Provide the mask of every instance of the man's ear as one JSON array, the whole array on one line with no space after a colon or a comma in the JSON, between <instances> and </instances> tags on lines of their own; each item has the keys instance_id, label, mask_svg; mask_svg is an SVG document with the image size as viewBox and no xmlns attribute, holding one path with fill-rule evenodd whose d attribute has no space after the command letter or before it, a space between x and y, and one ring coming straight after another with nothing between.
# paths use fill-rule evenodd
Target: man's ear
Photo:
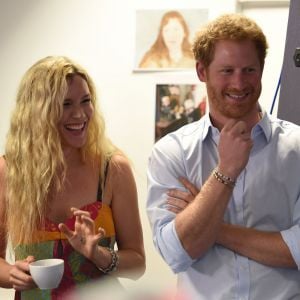
<instances>
[{"instance_id":1,"label":"man's ear","mask_svg":"<svg viewBox=\"0 0 300 300\"><path fill-rule=\"evenodd\" d=\"M197 75L200 81L205 82L206 82L206 70L202 62L198 61L196 63L196 69Z\"/></svg>"}]
</instances>

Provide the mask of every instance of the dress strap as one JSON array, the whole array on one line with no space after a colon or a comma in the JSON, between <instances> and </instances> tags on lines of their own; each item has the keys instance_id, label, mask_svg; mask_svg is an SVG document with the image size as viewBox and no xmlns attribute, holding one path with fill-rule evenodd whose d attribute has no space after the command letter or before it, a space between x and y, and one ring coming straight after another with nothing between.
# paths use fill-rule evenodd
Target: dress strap
<instances>
[{"instance_id":1,"label":"dress strap","mask_svg":"<svg viewBox=\"0 0 300 300\"><path fill-rule=\"evenodd\" d=\"M97 197L97 201L103 202L102 201L103 195L101 180L101 178L100 178L98 186ZM106 181L108 170L109 164L109 160L106 161L106 166L105 166L103 182L103 187L105 187Z\"/></svg>"}]
</instances>

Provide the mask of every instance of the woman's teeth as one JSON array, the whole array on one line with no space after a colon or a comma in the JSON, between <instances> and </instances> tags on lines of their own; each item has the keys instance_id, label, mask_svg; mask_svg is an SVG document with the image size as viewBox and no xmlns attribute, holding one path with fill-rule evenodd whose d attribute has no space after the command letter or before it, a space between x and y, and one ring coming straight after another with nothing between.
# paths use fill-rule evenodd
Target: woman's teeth
<instances>
[{"instance_id":1,"label":"woman's teeth","mask_svg":"<svg viewBox=\"0 0 300 300\"><path fill-rule=\"evenodd\" d=\"M81 123L83 124L71 124L64 126L67 128L65 129L72 130L82 130L84 128L85 124L86 123Z\"/></svg>"}]
</instances>

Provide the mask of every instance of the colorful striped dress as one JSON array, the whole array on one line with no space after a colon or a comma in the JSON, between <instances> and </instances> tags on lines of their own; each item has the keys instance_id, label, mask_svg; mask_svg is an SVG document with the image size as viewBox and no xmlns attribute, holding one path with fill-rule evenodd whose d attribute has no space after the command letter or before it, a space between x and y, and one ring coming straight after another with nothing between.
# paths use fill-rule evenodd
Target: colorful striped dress
<instances>
[{"instance_id":1,"label":"colorful striped dress","mask_svg":"<svg viewBox=\"0 0 300 300\"><path fill-rule=\"evenodd\" d=\"M64 274L61 282L58 288L51 290L41 290L37 288L20 292L16 291L15 296L15 300L62 300L79 285L89 281L98 279L105 275L90 261L72 248L67 239L60 231L57 224L47 219L44 230L38 229L37 234L37 240L29 245L20 245L15 248L15 260L22 260L31 255L35 256L35 260L51 258L60 258L64 259ZM89 211L94 222L96 228L101 227L105 229L106 234L104 238L100 240L99 245L107 247L113 247L115 242L115 232L111 209L108 205L104 204L100 201L96 201L81 208L81 210ZM75 217L71 217L64 222L72 230L74 231Z\"/></svg>"}]
</instances>

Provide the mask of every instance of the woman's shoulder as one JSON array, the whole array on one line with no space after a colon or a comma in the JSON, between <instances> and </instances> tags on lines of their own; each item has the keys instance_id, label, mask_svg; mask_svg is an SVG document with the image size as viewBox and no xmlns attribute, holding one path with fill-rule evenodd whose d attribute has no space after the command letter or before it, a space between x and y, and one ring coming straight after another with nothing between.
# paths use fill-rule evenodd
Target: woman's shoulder
<instances>
[{"instance_id":1,"label":"woman's shoulder","mask_svg":"<svg viewBox=\"0 0 300 300\"><path fill-rule=\"evenodd\" d=\"M0 159L0 177L1 179L3 175L4 176L6 168L6 162L4 156L1 156Z\"/></svg>"},{"instance_id":2,"label":"woman's shoulder","mask_svg":"<svg viewBox=\"0 0 300 300\"><path fill-rule=\"evenodd\" d=\"M107 181L103 198L103 202L110 205L111 201L113 195L116 195L124 189L124 187L132 186L134 182L134 178L133 173L131 169L131 165L128 159L123 153L117 153L112 156L110 160Z\"/></svg>"},{"instance_id":3,"label":"woman's shoulder","mask_svg":"<svg viewBox=\"0 0 300 300\"><path fill-rule=\"evenodd\" d=\"M121 170L125 171L132 168L131 167L129 160L123 153L119 152L118 152L114 154L113 154L110 160L110 169L113 171L121 171Z\"/></svg>"},{"instance_id":4,"label":"woman's shoulder","mask_svg":"<svg viewBox=\"0 0 300 300\"><path fill-rule=\"evenodd\" d=\"M0 157L0 216L1 216L3 209L2 204L3 206L3 201L5 193L6 185L5 181L6 163L4 156Z\"/></svg>"}]
</instances>

